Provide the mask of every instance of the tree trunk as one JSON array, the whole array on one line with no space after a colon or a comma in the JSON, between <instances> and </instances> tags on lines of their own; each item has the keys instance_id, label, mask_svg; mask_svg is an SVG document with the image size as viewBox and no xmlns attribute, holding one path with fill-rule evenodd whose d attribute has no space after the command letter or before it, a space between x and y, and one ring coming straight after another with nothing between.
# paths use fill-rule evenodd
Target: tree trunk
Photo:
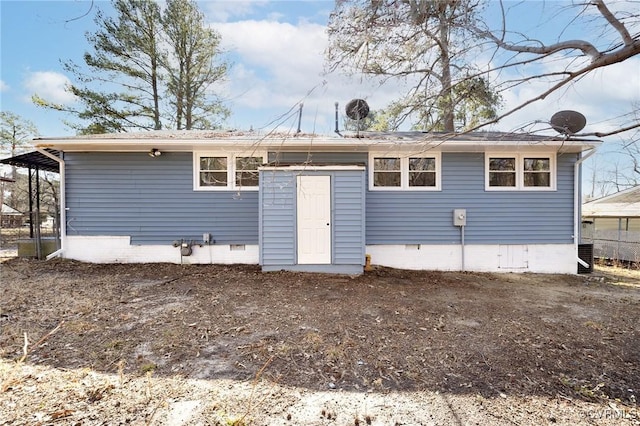
<instances>
[{"instance_id":1,"label":"tree trunk","mask_svg":"<svg viewBox=\"0 0 640 426\"><path fill-rule=\"evenodd\" d=\"M154 126L155 130L161 130L162 126L160 118L160 107L158 83L158 72L157 74L158 67L158 63L157 56L153 56L151 59L152 75L152 86L154 109Z\"/></svg>"},{"instance_id":2,"label":"tree trunk","mask_svg":"<svg viewBox=\"0 0 640 426\"><path fill-rule=\"evenodd\" d=\"M445 132L455 132L454 121L454 113L451 69L449 47L449 24L447 14L448 5L445 1L439 9L440 17L439 21L440 43L442 66L442 87L441 91L442 109L442 125Z\"/></svg>"}]
</instances>

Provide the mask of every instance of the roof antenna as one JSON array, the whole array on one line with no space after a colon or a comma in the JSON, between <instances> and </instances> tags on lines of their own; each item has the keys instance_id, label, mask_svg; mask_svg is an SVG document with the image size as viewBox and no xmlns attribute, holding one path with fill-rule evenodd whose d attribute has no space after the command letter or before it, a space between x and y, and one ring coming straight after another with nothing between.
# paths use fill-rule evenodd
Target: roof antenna
<instances>
[{"instance_id":1,"label":"roof antenna","mask_svg":"<svg viewBox=\"0 0 640 426\"><path fill-rule=\"evenodd\" d=\"M584 115L579 112L570 110L565 110L554 113L550 120L550 123L553 129L562 134L568 137L582 130L586 124L586 119Z\"/></svg>"},{"instance_id":2,"label":"roof antenna","mask_svg":"<svg viewBox=\"0 0 640 426\"><path fill-rule=\"evenodd\" d=\"M301 103L300 102L299 108L298 127L296 133L296 134L300 134L301 132L301 124L303 105L305 104Z\"/></svg>"},{"instance_id":3,"label":"roof antenna","mask_svg":"<svg viewBox=\"0 0 640 426\"><path fill-rule=\"evenodd\" d=\"M356 122L356 137L360 137L360 127L361 120L367 117L370 111L369 107L366 101L362 99L353 99L348 102L345 108L345 111L348 117Z\"/></svg>"},{"instance_id":4,"label":"roof antenna","mask_svg":"<svg viewBox=\"0 0 640 426\"><path fill-rule=\"evenodd\" d=\"M339 130L339 104L336 100L335 105L335 133L341 136L343 136L342 135Z\"/></svg>"}]
</instances>

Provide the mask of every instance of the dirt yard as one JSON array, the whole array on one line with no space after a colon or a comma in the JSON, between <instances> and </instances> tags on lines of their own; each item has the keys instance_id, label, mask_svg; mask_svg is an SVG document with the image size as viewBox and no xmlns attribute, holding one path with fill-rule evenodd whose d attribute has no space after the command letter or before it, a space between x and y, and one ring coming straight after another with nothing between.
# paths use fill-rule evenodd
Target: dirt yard
<instances>
[{"instance_id":1,"label":"dirt yard","mask_svg":"<svg viewBox=\"0 0 640 426\"><path fill-rule=\"evenodd\" d=\"M640 394L640 273L608 269L589 276L415 272L379 268L358 277L289 273L262 273L254 266L186 266L162 264L126 265L98 265L58 260L48 262L16 259L0 263L0 425L358 425L447 425L640 424L637 399Z\"/></svg>"}]
</instances>

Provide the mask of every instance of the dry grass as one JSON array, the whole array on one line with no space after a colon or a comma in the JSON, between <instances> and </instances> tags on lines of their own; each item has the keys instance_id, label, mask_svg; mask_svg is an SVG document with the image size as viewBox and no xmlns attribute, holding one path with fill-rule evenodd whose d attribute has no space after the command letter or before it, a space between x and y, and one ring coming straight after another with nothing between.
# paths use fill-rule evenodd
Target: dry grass
<instances>
[{"instance_id":1,"label":"dry grass","mask_svg":"<svg viewBox=\"0 0 640 426\"><path fill-rule=\"evenodd\" d=\"M58 260L50 262L16 260L0 264L4 291L0 304L0 385L0 425L60 423L98 425L107 418L115 423L167 425L174 424L283 424L395 424L453 423L514 424L638 424L636 397L640 380L639 336L640 298L639 276L600 269L593 276L513 275L417 272L380 269L356 278L284 273L264 274L254 267L155 265L94 265Z\"/></svg>"}]
</instances>

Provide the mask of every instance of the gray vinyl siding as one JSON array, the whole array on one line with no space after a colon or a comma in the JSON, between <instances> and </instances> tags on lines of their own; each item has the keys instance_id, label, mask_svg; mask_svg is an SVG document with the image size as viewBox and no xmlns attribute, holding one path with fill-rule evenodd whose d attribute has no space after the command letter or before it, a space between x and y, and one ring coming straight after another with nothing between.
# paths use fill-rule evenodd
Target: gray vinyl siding
<instances>
[{"instance_id":1,"label":"gray vinyl siding","mask_svg":"<svg viewBox=\"0 0 640 426\"><path fill-rule=\"evenodd\" d=\"M331 175L332 223L332 265L362 265L364 261L365 239L365 222L364 218L365 200L365 171L325 171L319 172L280 170L266 170L261 172L260 219L260 263L265 266L274 265L293 265L297 263L296 224L297 219L296 190L296 178L301 172L305 175Z\"/></svg>"},{"instance_id":2,"label":"gray vinyl siding","mask_svg":"<svg viewBox=\"0 0 640 426\"><path fill-rule=\"evenodd\" d=\"M263 176L261 200L257 191L193 191L193 157L191 153L165 153L155 159L141 153L65 153L68 235L88 235L131 236L133 244L167 244L180 239L200 241L203 233L210 233L215 242L221 244L259 244L259 225L262 232L261 261L277 264L295 261L295 176ZM557 159L557 191L484 191L484 153L442 153L442 191L358 191L349 174L332 172L333 204L342 214L334 218L333 250L334 262L361 262L363 249L358 240L366 230L366 244L459 244L460 229L452 225L452 210L458 208L467 208L466 244L506 244L573 243L573 172L577 154L560 154ZM367 153L346 152L342 153L311 153L312 163L354 164L367 162ZM309 160L307 153L280 153L277 157L279 163L292 163ZM363 203L366 192L366 222L357 211L357 203ZM360 176L366 189L367 173L353 172ZM261 223L259 213L260 204L265 216ZM276 160L276 154L270 153L270 161Z\"/></svg>"},{"instance_id":3,"label":"gray vinyl siding","mask_svg":"<svg viewBox=\"0 0 640 426\"><path fill-rule=\"evenodd\" d=\"M558 155L557 160L557 191L485 191L484 153L442 153L442 191L411 191L413 192L367 191L366 230L367 244L458 244L460 240L460 228L453 226L452 210L460 208L467 209L467 225L465 229L465 244L524 244L547 243L573 243L573 173L577 155L573 154Z\"/></svg>"},{"instance_id":4,"label":"gray vinyl siding","mask_svg":"<svg viewBox=\"0 0 640 426\"><path fill-rule=\"evenodd\" d=\"M296 257L296 205L295 201L296 187L296 178L292 172L260 171L260 178L260 236L260 265L294 265Z\"/></svg>"},{"instance_id":5,"label":"gray vinyl siding","mask_svg":"<svg viewBox=\"0 0 640 426\"><path fill-rule=\"evenodd\" d=\"M193 191L193 157L191 153L164 153L159 157L152 158L143 153L65 153L68 235L90 235L131 236L131 244L169 244L179 239L201 241L203 233L210 233L215 242L221 244L258 244L258 191Z\"/></svg>"},{"instance_id":6,"label":"gray vinyl siding","mask_svg":"<svg viewBox=\"0 0 640 426\"><path fill-rule=\"evenodd\" d=\"M366 180L364 171L335 171L332 177L332 206L333 216L332 221L333 259L332 263L337 265L344 264L362 265L364 263L365 251L365 188Z\"/></svg>"}]
</instances>

